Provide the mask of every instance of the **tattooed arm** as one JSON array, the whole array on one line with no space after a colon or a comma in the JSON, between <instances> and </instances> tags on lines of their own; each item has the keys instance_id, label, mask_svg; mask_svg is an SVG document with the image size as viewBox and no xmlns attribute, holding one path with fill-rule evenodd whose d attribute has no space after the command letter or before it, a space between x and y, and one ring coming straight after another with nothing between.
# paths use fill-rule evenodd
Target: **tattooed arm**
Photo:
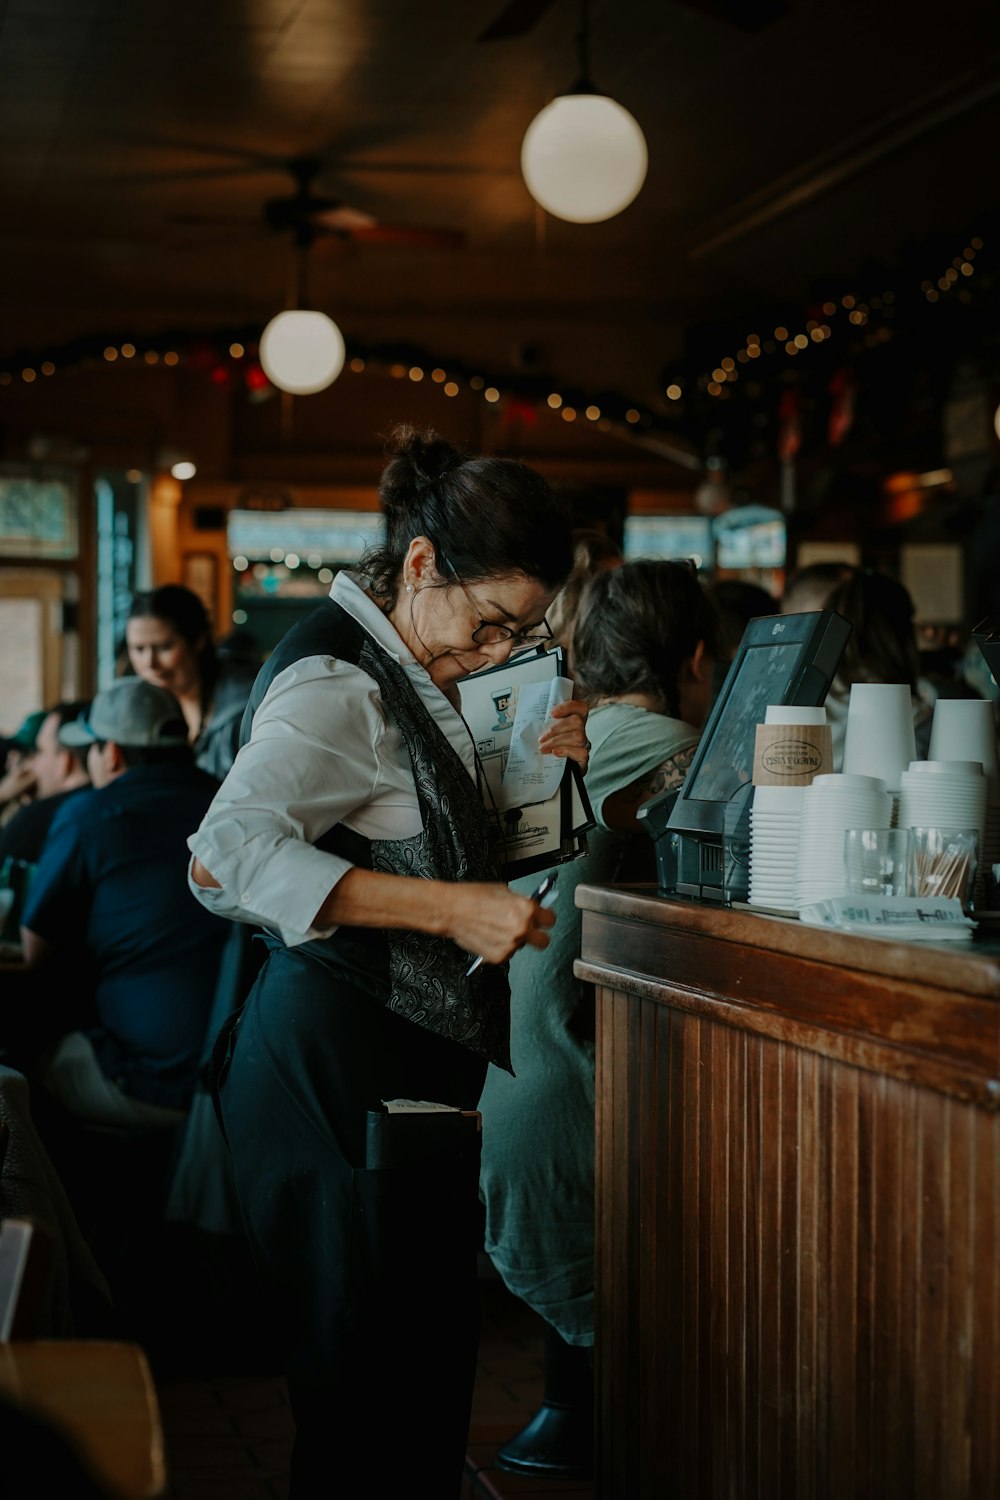
<instances>
[{"instance_id":1,"label":"tattooed arm","mask_svg":"<svg viewBox=\"0 0 1000 1500\"><path fill-rule=\"evenodd\" d=\"M628 833L640 828L636 815L639 806L661 792L678 787L683 781L697 747L692 746L678 752L625 787L607 797L603 804L602 819L611 828Z\"/></svg>"}]
</instances>

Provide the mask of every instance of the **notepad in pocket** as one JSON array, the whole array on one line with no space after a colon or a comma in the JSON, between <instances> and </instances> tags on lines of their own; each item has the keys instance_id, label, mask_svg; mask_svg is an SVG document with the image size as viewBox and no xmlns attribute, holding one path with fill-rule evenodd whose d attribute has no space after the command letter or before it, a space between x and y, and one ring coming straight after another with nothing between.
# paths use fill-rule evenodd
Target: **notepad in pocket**
<instances>
[{"instance_id":1,"label":"notepad in pocket","mask_svg":"<svg viewBox=\"0 0 1000 1500\"><path fill-rule=\"evenodd\" d=\"M466 1157L479 1152L481 1117L478 1111L464 1111L444 1106L405 1101L408 1107L396 1109L390 1107L367 1112L365 1167L373 1169L408 1167L432 1162L436 1159Z\"/></svg>"}]
</instances>

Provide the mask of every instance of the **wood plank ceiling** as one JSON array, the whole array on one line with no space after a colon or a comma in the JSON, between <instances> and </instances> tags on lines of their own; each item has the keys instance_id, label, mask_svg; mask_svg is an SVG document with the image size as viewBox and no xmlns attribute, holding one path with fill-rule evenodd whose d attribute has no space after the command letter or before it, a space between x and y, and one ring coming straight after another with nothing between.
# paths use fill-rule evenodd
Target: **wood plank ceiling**
<instances>
[{"instance_id":1,"label":"wood plank ceiling","mask_svg":"<svg viewBox=\"0 0 1000 1500\"><path fill-rule=\"evenodd\" d=\"M576 76L577 0L553 0L523 35L480 41L504 0L4 0L0 0L0 360L112 327L135 333L263 322L284 303L294 262L290 237L263 222L263 204L290 191L287 160L309 154L322 163L314 188L384 223L460 230L460 248L322 238L310 253L311 296L358 340L401 341L493 364L534 359L561 378L662 400L662 374L698 325L734 318L766 321L825 277L848 278L872 266L894 266L930 236L968 236L998 208L994 157L1000 129L998 6L973 0L958 7L879 0L792 0L757 30L731 19L749 7L698 0L592 0L591 67L597 84L632 110L649 139L650 175L636 203L606 224L572 226L537 212L519 174L520 139L536 111Z\"/></svg>"}]
</instances>

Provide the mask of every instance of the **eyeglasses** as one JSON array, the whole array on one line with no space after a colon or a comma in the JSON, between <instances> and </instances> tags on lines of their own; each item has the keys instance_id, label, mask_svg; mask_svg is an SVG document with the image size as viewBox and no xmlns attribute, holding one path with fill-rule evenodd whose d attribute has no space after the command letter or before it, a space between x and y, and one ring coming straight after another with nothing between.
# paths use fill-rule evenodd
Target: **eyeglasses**
<instances>
[{"instance_id":1,"label":"eyeglasses","mask_svg":"<svg viewBox=\"0 0 1000 1500\"><path fill-rule=\"evenodd\" d=\"M544 618L539 624L526 631L516 631L503 623L485 620L480 614L478 623L471 633L471 640L478 645L489 645L511 641L515 650L529 649L548 642L554 638L550 627ZM449 562L439 554L438 561L447 571L451 578L462 590L469 603L478 614L479 606L471 593Z\"/></svg>"}]
</instances>

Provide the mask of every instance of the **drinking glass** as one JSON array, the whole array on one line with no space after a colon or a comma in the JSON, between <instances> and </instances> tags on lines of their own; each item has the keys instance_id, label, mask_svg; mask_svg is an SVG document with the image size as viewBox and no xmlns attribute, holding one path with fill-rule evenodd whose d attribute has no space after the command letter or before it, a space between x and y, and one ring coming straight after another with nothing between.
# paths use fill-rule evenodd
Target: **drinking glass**
<instances>
[{"instance_id":1,"label":"drinking glass","mask_svg":"<svg viewBox=\"0 0 1000 1500\"><path fill-rule=\"evenodd\" d=\"M847 893L854 896L875 897L910 895L915 893L910 830L897 828L853 828L845 832L845 858Z\"/></svg>"}]
</instances>

